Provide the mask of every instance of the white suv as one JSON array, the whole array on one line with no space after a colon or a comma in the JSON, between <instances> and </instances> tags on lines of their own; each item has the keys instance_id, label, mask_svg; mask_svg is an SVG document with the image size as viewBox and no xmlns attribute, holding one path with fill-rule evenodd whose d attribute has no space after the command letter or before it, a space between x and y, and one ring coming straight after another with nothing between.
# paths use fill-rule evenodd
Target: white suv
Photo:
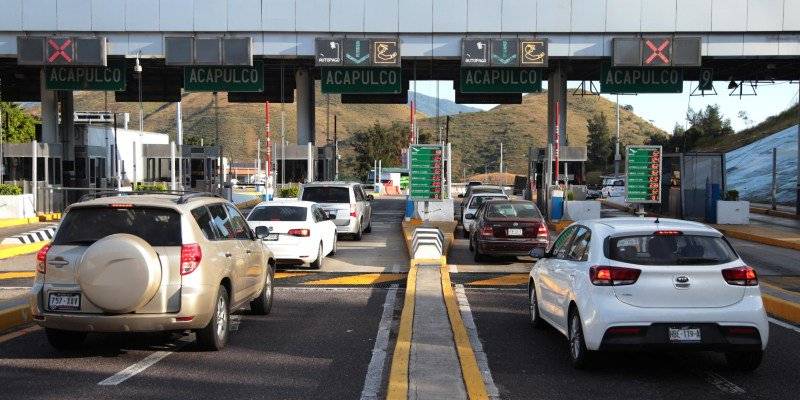
<instances>
[{"instance_id":1,"label":"white suv","mask_svg":"<svg viewBox=\"0 0 800 400\"><path fill-rule=\"evenodd\" d=\"M339 234L353 234L356 240L361 240L363 233L371 233L371 216L372 210L371 203L373 196L364 193L361 184L352 182L315 182L302 185L299 195L300 200L318 203L334 222Z\"/></svg>"}]
</instances>

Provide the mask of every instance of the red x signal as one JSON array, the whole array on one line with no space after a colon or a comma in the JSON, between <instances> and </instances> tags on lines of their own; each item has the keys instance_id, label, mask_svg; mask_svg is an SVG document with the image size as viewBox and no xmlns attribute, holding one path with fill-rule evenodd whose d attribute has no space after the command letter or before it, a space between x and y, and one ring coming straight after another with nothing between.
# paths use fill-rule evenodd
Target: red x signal
<instances>
[{"instance_id":1,"label":"red x signal","mask_svg":"<svg viewBox=\"0 0 800 400\"><path fill-rule=\"evenodd\" d=\"M657 45L650 40L645 40L645 45L651 50L651 54L649 56L645 61L645 64L651 64L656 58L660 59L663 64L669 64L670 62L669 58L663 52L669 47L670 43L670 39L666 39L658 45Z\"/></svg>"},{"instance_id":2,"label":"red x signal","mask_svg":"<svg viewBox=\"0 0 800 400\"><path fill-rule=\"evenodd\" d=\"M71 39L66 39L60 46L56 41L52 39L48 39L48 43L52 50L47 61L51 63L60 58L63 58L65 62L70 63L72 62L72 57L65 51L72 43Z\"/></svg>"}]
</instances>

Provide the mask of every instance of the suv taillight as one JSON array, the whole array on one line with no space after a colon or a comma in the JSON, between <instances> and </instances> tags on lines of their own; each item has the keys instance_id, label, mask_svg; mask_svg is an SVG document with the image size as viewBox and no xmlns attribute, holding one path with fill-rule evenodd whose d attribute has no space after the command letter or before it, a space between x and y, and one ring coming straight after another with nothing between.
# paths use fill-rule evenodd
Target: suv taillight
<instances>
[{"instance_id":1,"label":"suv taillight","mask_svg":"<svg viewBox=\"0 0 800 400\"><path fill-rule=\"evenodd\" d=\"M306 237L310 236L310 230L308 229L289 229L287 233L287 234L291 236L302 237Z\"/></svg>"},{"instance_id":2,"label":"suv taillight","mask_svg":"<svg viewBox=\"0 0 800 400\"><path fill-rule=\"evenodd\" d=\"M351 204L350 207L350 216L356 218L358 217L357 209L356 208L356 204Z\"/></svg>"},{"instance_id":3,"label":"suv taillight","mask_svg":"<svg viewBox=\"0 0 800 400\"><path fill-rule=\"evenodd\" d=\"M202 259L202 252L199 244L183 244L181 250L180 275L186 275L191 273L197 269Z\"/></svg>"},{"instance_id":4,"label":"suv taillight","mask_svg":"<svg viewBox=\"0 0 800 400\"><path fill-rule=\"evenodd\" d=\"M630 285L635 283L640 275L641 271L638 269L621 267L607 266L592 266L590 269L590 279L593 284L599 286L613 286Z\"/></svg>"},{"instance_id":5,"label":"suv taillight","mask_svg":"<svg viewBox=\"0 0 800 400\"><path fill-rule=\"evenodd\" d=\"M724 278L728 284L738 286L758 286L758 280L756 272L753 268L748 266L724 269L721 271Z\"/></svg>"},{"instance_id":6,"label":"suv taillight","mask_svg":"<svg viewBox=\"0 0 800 400\"><path fill-rule=\"evenodd\" d=\"M37 263L36 264L36 271L42 274L46 274L46 262L47 254L51 247L51 244L46 244L37 252L36 259Z\"/></svg>"}]
</instances>

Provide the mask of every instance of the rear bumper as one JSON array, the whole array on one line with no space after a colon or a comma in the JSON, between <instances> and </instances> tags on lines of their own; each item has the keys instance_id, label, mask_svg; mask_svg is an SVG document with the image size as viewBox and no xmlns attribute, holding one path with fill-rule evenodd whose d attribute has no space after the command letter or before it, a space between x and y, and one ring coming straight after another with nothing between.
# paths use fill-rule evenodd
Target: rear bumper
<instances>
[{"instance_id":1,"label":"rear bumper","mask_svg":"<svg viewBox=\"0 0 800 400\"><path fill-rule=\"evenodd\" d=\"M285 244L265 242L267 246L272 252L274 257L279 263L284 262L294 263L297 262L313 262L317 257L317 249L310 240L298 241L295 243L289 244Z\"/></svg>"},{"instance_id":2,"label":"rear bumper","mask_svg":"<svg viewBox=\"0 0 800 400\"><path fill-rule=\"evenodd\" d=\"M339 224L339 220L337 220L336 229L337 233L350 234L354 234L358 233L358 220L351 216L346 224Z\"/></svg>"},{"instance_id":3,"label":"rear bumper","mask_svg":"<svg viewBox=\"0 0 800 400\"><path fill-rule=\"evenodd\" d=\"M507 256L527 256L533 248L539 247L545 249L547 248L547 243L534 240L527 241L509 240L485 240L477 239L476 242L480 252L488 255Z\"/></svg>"},{"instance_id":4,"label":"rear bumper","mask_svg":"<svg viewBox=\"0 0 800 400\"><path fill-rule=\"evenodd\" d=\"M599 350L607 351L652 350L687 351L756 351L762 349L762 342L758 330L752 325L742 327L754 329L752 334L731 334L728 329L732 326L724 326L714 323L689 323L678 322L674 323L661 323L638 327L641 331L637 334L618 334L611 331L606 331ZM678 342L670 340L668 333L669 328L678 328L681 327L689 327L701 330L701 340L694 342ZM735 325L738 329L741 326Z\"/></svg>"}]
</instances>

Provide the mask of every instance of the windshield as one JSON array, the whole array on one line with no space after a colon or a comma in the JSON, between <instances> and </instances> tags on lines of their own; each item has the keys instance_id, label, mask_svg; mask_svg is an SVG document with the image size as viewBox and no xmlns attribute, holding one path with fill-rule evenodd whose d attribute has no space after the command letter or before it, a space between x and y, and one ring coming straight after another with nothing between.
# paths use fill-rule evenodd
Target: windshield
<instances>
[{"instance_id":1,"label":"windshield","mask_svg":"<svg viewBox=\"0 0 800 400\"><path fill-rule=\"evenodd\" d=\"M507 197L499 195L497 196L474 196L470 202L468 206L468 208L472 209L476 209L482 205L485 202L489 200L496 199L506 199Z\"/></svg>"},{"instance_id":2,"label":"windshield","mask_svg":"<svg viewBox=\"0 0 800 400\"><path fill-rule=\"evenodd\" d=\"M538 209L534 204L528 203L498 203L487 206L486 215L489 218L505 218L528 219L541 219L542 217Z\"/></svg>"},{"instance_id":3,"label":"windshield","mask_svg":"<svg viewBox=\"0 0 800 400\"><path fill-rule=\"evenodd\" d=\"M737 256L729 244L721 237L695 235L660 235L651 234L633 236L610 238L606 251L606 257L613 260L640 265L710 265L727 263L736 260Z\"/></svg>"},{"instance_id":4,"label":"windshield","mask_svg":"<svg viewBox=\"0 0 800 400\"><path fill-rule=\"evenodd\" d=\"M347 187L313 187L307 187L303 189L302 200L320 203L350 203L349 190Z\"/></svg>"},{"instance_id":5,"label":"windshield","mask_svg":"<svg viewBox=\"0 0 800 400\"><path fill-rule=\"evenodd\" d=\"M249 221L306 221L307 211L306 207L286 206L262 206L254 209L247 219Z\"/></svg>"},{"instance_id":6,"label":"windshield","mask_svg":"<svg viewBox=\"0 0 800 400\"><path fill-rule=\"evenodd\" d=\"M90 245L98 240L110 235L121 233L130 234L140 237L152 246L181 246L181 234L180 215L171 209L138 207L130 208L87 207L73 209L67 213L62 222L53 241L53 245Z\"/></svg>"}]
</instances>

